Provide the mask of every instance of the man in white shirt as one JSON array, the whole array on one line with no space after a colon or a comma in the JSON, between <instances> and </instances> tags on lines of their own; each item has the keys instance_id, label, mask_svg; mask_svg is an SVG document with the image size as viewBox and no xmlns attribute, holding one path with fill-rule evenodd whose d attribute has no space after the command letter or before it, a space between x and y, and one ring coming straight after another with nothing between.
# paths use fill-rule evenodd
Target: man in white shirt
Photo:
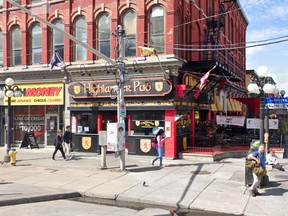
<instances>
[{"instance_id":1,"label":"man in white shirt","mask_svg":"<svg viewBox=\"0 0 288 216\"><path fill-rule=\"evenodd\" d=\"M278 156L276 155L274 150L270 150L269 154L267 154L266 161L269 165L272 165L272 167L280 170L281 171L285 171L285 170L278 162Z\"/></svg>"}]
</instances>

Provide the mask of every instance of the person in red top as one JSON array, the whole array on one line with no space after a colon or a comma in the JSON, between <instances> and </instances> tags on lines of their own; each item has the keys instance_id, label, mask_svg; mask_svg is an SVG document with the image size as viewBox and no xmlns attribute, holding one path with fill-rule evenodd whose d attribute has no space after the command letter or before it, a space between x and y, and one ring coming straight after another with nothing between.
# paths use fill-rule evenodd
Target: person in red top
<instances>
[{"instance_id":1,"label":"person in red top","mask_svg":"<svg viewBox=\"0 0 288 216\"><path fill-rule=\"evenodd\" d=\"M157 145L157 149L156 147L158 155L152 162L152 166L154 166L155 160L156 162L159 158L160 162L160 166L162 166L163 151L163 147L164 141L166 137L164 137L164 130L162 129L160 129L156 135Z\"/></svg>"}]
</instances>

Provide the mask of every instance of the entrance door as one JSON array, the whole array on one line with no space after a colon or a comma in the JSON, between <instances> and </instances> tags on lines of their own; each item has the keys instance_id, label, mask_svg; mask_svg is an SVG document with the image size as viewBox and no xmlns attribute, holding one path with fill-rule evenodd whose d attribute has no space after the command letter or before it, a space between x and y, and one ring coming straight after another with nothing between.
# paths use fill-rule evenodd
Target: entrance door
<instances>
[{"instance_id":1,"label":"entrance door","mask_svg":"<svg viewBox=\"0 0 288 216\"><path fill-rule=\"evenodd\" d=\"M46 146L54 146L54 141L57 135L57 131L59 128L59 122L58 115L49 114L51 115L46 115L46 122L45 120L46 129L45 134Z\"/></svg>"}]
</instances>

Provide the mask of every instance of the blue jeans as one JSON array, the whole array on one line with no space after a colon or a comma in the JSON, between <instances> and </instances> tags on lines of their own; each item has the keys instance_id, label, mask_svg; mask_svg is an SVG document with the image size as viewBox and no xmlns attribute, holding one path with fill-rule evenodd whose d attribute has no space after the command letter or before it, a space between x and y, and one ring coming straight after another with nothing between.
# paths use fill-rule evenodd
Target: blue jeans
<instances>
[{"instance_id":1,"label":"blue jeans","mask_svg":"<svg viewBox=\"0 0 288 216\"><path fill-rule=\"evenodd\" d=\"M153 163L159 159L160 161L160 166L162 166L162 160L163 154L162 147L157 146L156 150L157 150L158 155L153 161Z\"/></svg>"}]
</instances>

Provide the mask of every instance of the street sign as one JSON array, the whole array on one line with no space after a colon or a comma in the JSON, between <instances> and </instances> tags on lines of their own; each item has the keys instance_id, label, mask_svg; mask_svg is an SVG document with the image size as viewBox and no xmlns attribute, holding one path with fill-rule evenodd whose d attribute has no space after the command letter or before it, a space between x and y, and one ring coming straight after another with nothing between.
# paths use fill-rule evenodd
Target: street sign
<instances>
[{"instance_id":1,"label":"street sign","mask_svg":"<svg viewBox=\"0 0 288 216\"><path fill-rule=\"evenodd\" d=\"M288 98L286 97L284 98L265 98L265 107L269 109L288 109Z\"/></svg>"}]
</instances>

